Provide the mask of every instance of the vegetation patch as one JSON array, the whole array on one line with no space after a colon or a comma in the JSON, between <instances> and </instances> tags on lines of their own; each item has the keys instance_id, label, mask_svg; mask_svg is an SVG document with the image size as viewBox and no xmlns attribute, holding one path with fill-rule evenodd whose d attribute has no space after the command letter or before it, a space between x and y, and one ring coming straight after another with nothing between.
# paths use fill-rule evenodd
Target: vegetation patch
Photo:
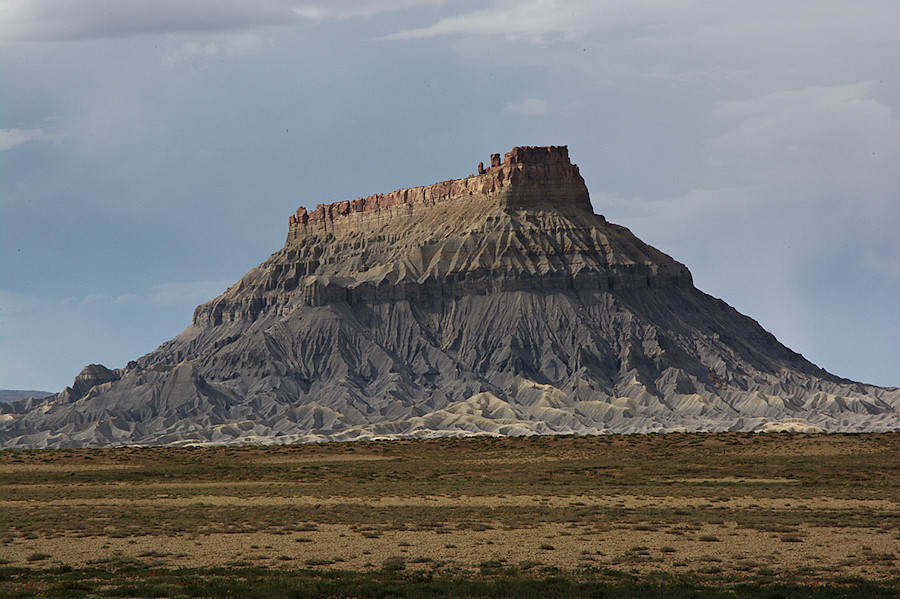
<instances>
[{"instance_id":1,"label":"vegetation patch","mask_svg":"<svg viewBox=\"0 0 900 599\"><path fill-rule=\"evenodd\" d=\"M895 587L860 581L829 585L775 584L764 585L741 583L713 586L678 578L640 580L615 572L566 577L553 573L531 576L519 568L510 568L500 563L486 563L478 575L465 575L449 572L407 572L403 563L396 559L381 569L365 573L309 569L281 570L242 567L205 569L172 569L150 570L140 568L31 570L27 568L0 568L0 598L25 597L209 597L259 599L343 597L389 597L412 598L443 597L545 597L549 598L600 597L611 599L646 597L669 599L723 599L728 598L761 599L885 599L897 597Z\"/></svg>"},{"instance_id":2,"label":"vegetation patch","mask_svg":"<svg viewBox=\"0 0 900 599\"><path fill-rule=\"evenodd\" d=\"M135 448L0 451L0 548L0 596L306 596L375 596L374 588L389 589L380 596L434 596L439 591L455 596L639 596L835 596L900 588L897 566L900 553L900 434L679 434L447 439L257 447ZM269 592L253 595L251 580ZM187 572L202 578L188 585Z\"/></svg>"}]
</instances>

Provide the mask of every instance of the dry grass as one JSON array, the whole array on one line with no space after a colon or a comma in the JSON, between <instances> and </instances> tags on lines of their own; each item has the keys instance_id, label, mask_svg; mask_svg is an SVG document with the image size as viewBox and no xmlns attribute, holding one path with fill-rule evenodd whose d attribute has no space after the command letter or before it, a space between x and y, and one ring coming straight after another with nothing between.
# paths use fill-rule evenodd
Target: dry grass
<instances>
[{"instance_id":1,"label":"dry grass","mask_svg":"<svg viewBox=\"0 0 900 599\"><path fill-rule=\"evenodd\" d=\"M33 567L82 566L93 563L151 563L161 567L265 566L271 568L319 567L366 571L391 568L407 571L449 569L487 574L514 567L529 571L589 572L613 569L638 575L666 573L716 581L783 579L837 581L853 578L883 581L897 580L900 534L900 434L843 435L669 434L590 437L480 438L240 448L134 448L0 452L0 551L7 564Z\"/></svg>"}]
</instances>

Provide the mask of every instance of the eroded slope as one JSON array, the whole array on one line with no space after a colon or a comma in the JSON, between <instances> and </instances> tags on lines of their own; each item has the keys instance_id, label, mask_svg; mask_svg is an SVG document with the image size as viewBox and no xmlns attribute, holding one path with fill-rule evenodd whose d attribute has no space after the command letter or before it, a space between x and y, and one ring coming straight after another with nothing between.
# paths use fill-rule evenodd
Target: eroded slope
<instances>
[{"instance_id":1,"label":"eroded slope","mask_svg":"<svg viewBox=\"0 0 900 599\"><path fill-rule=\"evenodd\" d=\"M395 436L627 432L669 430L895 430L900 428L900 392L842 380L823 371L785 347L752 320L694 288L687 268L592 211L584 183L564 148L517 148L476 175L430 186L298 210L283 248L214 300L198 307L191 327L150 354L115 372L93 364L63 394L6 407L0 441L6 446L60 446L129 443L281 442Z\"/></svg>"}]
</instances>

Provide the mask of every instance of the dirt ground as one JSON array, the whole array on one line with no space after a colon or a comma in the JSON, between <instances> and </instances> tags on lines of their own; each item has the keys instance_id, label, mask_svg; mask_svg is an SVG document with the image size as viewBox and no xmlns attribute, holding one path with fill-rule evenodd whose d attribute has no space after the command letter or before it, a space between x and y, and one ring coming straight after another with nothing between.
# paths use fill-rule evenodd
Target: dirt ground
<instances>
[{"instance_id":1,"label":"dirt ground","mask_svg":"<svg viewBox=\"0 0 900 599\"><path fill-rule=\"evenodd\" d=\"M750 476L714 468L702 459L694 476L661 475L624 488L580 485L577 475L565 479L559 462L584 469L595 456L568 455L563 440L546 462L557 466L531 483L513 484L511 476L493 472L505 481L501 491L458 494L453 481L436 484L440 493L409 493L403 476L415 459L400 462L369 447L353 454L305 455L303 450L276 456L236 452L245 464L278 468L256 480L171 478L163 454L143 459L109 450L86 463L67 454L46 452L0 454L2 533L0 564L41 567L136 563L159 567L263 565L280 568L376 569L401 559L409 569L451 568L476 571L495 566L540 571L610 568L636 574L684 574L730 580L765 577L788 577L794 580L900 580L900 494L893 494L897 481L857 482L857 487L831 482L811 486L804 477ZM463 444L454 469L475 477L475 465L492 470L479 446ZM362 480L397 475L397 482L375 487L341 485L342 465L365 469L354 474ZM306 485L297 468L330 464L336 474L320 476L314 486ZM822 455L846 456L829 448ZM148 476L128 480L142 471Z\"/></svg>"},{"instance_id":2,"label":"dirt ground","mask_svg":"<svg viewBox=\"0 0 900 599\"><path fill-rule=\"evenodd\" d=\"M824 527L802 527L786 541L781 534L736 527L734 523L701 526L688 532L665 530L635 530L630 526L597 532L589 525L565 525L550 523L528 528L508 530L493 527L482 530L387 530L367 538L349 525L317 525L317 530L293 534L275 534L262 532L165 535L147 535L120 539L100 534L85 537L68 535L14 540L0 548L1 558L15 565L35 564L28 557L39 553L50 556L40 562L49 567L61 565L82 566L113 561L150 560L158 566L225 566L239 563L276 565L287 567L310 565L348 569L377 568L391 557L402 556L409 563L429 567L439 562L445 566L473 569L490 560L513 565L524 563L568 569L577 566L610 566L636 573L656 571L745 572L763 568L776 572L815 572L877 580L897 578L896 554L900 551L900 539L894 531ZM198 510L211 503L283 505L287 500L194 497L190 499L151 499L157 505L190 503ZM481 498L433 498L411 498L412 503L430 502L432 506L475 503L493 506L534 501L533 497ZM863 502L818 500L807 503L809 508L854 509L858 507L898 510L898 505L879 500L877 507ZM656 497L617 498L618 501L684 506L684 498ZM290 498L290 503L334 503L346 498L297 498ZM102 507L110 504L97 500L82 505ZM381 500L402 506L402 497ZM10 501L3 501L3 510L11 506ZM549 498L556 504L563 498Z\"/></svg>"}]
</instances>

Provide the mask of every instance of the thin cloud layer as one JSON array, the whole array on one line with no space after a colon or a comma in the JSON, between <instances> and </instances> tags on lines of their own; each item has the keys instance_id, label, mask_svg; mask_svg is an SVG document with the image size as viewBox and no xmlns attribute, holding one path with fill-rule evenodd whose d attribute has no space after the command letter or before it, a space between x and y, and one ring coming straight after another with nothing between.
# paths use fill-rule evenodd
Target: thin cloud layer
<instances>
[{"instance_id":1,"label":"thin cloud layer","mask_svg":"<svg viewBox=\"0 0 900 599\"><path fill-rule=\"evenodd\" d=\"M239 33L237 34L221 34L212 39L185 41L179 46L166 53L162 58L163 64L171 67L183 62L195 59L227 58L264 52L269 47L269 43L265 38L253 33Z\"/></svg>"},{"instance_id":2,"label":"thin cloud layer","mask_svg":"<svg viewBox=\"0 0 900 599\"><path fill-rule=\"evenodd\" d=\"M880 86L877 82L868 81L852 84L777 92L753 99L722 103L712 114L715 120L729 124L732 130L708 141L706 147L712 161L735 173L735 182L741 180L758 192L762 204L782 218L792 218L795 231L807 231L810 241L797 251L808 254L811 260L823 255L846 230L863 232L850 251L860 268L865 268L865 255L890 243L900 226L899 196L900 174L895 167L900 161L900 121L889 107L872 95Z\"/></svg>"},{"instance_id":3,"label":"thin cloud layer","mask_svg":"<svg viewBox=\"0 0 900 599\"><path fill-rule=\"evenodd\" d=\"M555 37L578 39L602 31L615 35L631 34L635 41L647 46L675 47L690 43L719 43L733 45L744 43L802 38L804 43L893 40L897 4L889 0L876 0L864 10L858 10L858 6L837 0L784 2L768 0L742 5L715 3L698 0L498 0L478 4L475 10L463 10L427 26L401 30L384 37L390 40L429 38L443 36L495 36L542 41Z\"/></svg>"},{"instance_id":4,"label":"thin cloud layer","mask_svg":"<svg viewBox=\"0 0 900 599\"><path fill-rule=\"evenodd\" d=\"M548 113L549 109L547 103L540 99L529 97L518 102L508 103L504 106L504 111L527 116L540 116Z\"/></svg>"},{"instance_id":5,"label":"thin cloud layer","mask_svg":"<svg viewBox=\"0 0 900 599\"><path fill-rule=\"evenodd\" d=\"M712 115L714 119L738 124L731 132L710 141L710 151L740 152L744 159L763 160L783 165L802 158L822 161L831 159L840 161L831 172L850 172L847 166L892 165L900 149L900 119L895 118L890 107L872 96L880 85L874 80L827 87L814 87L774 92L758 98L721 103Z\"/></svg>"},{"instance_id":6,"label":"thin cloud layer","mask_svg":"<svg viewBox=\"0 0 900 599\"><path fill-rule=\"evenodd\" d=\"M36 40L40 41L113 38L186 32L212 33L248 29L265 26L287 26L374 15L418 6L435 4L435 0L336 0L327 2L308 0L137 0L115 2L100 0L3 0L0 4L5 39L9 41Z\"/></svg>"},{"instance_id":7,"label":"thin cloud layer","mask_svg":"<svg viewBox=\"0 0 900 599\"><path fill-rule=\"evenodd\" d=\"M573 2L558 2L543 0L517 2L499 1L492 7L451 16L426 27L404 30L385 36L385 40L409 40L451 35L456 36L476 36L481 35L535 38L546 35L581 36L604 10L605 3Z\"/></svg>"},{"instance_id":8,"label":"thin cloud layer","mask_svg":"<svg viewBox=\"0 0 900 599\"><path fill-rule=\"evenodd\" d=\"M62 138L61 134L42 129L26 129L11 128L7 129L0 129L0 151L9 150L17 146L31 142L41 142L58 143Z\"/></svg>"}]
</instances>

